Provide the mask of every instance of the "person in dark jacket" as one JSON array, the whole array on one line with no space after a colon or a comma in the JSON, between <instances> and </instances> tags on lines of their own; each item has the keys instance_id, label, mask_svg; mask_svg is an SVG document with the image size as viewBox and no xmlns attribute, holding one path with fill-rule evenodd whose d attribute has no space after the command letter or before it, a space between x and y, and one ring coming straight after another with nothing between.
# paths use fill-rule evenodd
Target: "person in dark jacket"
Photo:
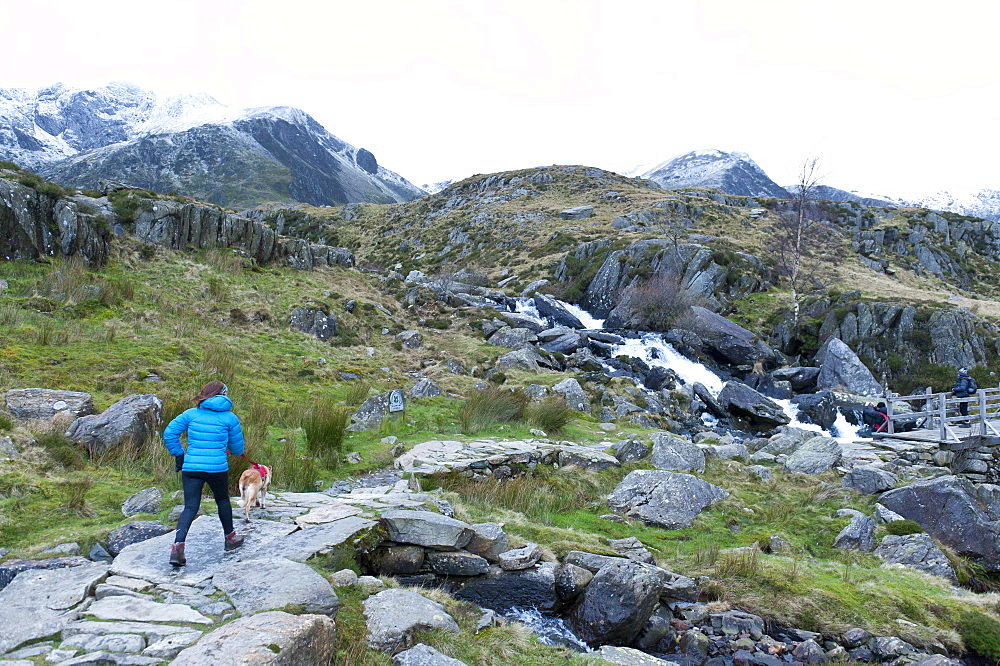
<instances>
[{"instance_id":1,"label":"person in dark jacket","mask_svg":"<svg viewBox=\"0 0 1000 666\"><path fill-rule=\"evenodd\" d=\"M960 398L966 398L972 396L979 390L974 378L970 376L966 367L959 368L956 382L952 389L954 396ZM969 412L968 401L963 401L959 403L959 409L962 416L969 417ZM970 422L966 421L967 425Z\"/></svg>"},{"instance_id":2,"label":"person in dark jacket","mask_svg":"<svg viewBox=\"0 0 1000 666\"><path fill-rule=\"evenodd\" d=\"M222 381L213 381L206 384L193 400L197 406L180 414L169 423L163 432L163 441L170 454L176 458L176 471L181 471L184 494L184 508L179 518L174 542L172 546L169 561L173 566L183 566L186 562L184 551L186 536L199 508L204 484L208 484L214 496L225 537L225 550L229 551L242 545L244 538L235 532L229 490L227 451L238 456L244 453L244 440L239 419L232 411L233 403L227 396L229 390ZM187 449L181 448L180 435L187 432Z\"/></svg>"},{"instance_id":3,"label":"person in dark jacket","mask_svg":"<svg viewBox=\"0 0 1000 666\"><path fill-rule=\"evenodd\" d=\"M886 412L886 406L884 402L879 402L876 406L869 402L864 407L862 413L862 420L869 428L871 432L882 432L886 430L888 419Z\"/></svg>"}]
</instances>

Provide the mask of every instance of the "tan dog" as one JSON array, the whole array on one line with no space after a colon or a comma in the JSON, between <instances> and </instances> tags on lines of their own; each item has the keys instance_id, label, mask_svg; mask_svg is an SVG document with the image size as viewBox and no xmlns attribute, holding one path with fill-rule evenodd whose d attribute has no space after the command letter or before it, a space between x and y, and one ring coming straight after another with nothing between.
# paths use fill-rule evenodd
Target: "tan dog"
<instances>
[{"instance_id":1,"label":"tan dog","mask_svg":"<svg viewBox=\"0 0 1000 666\"><path fill-rule=\"evenodd\" d=\"M239 488L246 522L251 522L249 511L253 504L265 509L264 498L272 478L271 468L261 464L256 464L241 474L239 481Z\"/></svg>"}]
</instances>

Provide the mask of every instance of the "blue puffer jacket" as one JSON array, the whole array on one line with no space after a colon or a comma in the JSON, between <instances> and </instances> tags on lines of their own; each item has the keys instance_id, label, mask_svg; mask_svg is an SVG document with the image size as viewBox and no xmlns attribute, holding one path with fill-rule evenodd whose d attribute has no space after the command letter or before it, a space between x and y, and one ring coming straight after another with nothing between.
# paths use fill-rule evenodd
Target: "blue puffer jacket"
<instances>
[{"instance_id":1,"label":"blue puffer jacket","mask_svg":"<svg viewBox=\"0 0 1000 666\"><path fill-rule=\"evenodd\" d=\"M220 472L228 471L227 450L234 455L242 455L244 451L244 440L239 418L231 411L233 404L227 396L217 395L203 401L198 407L187 410L172 420L165 429L163 435L164 444L172 456L184 455L183 471ZM183 449L180 443L180 434L187 430L187 451Z\"/></svg>"}]
</instances>

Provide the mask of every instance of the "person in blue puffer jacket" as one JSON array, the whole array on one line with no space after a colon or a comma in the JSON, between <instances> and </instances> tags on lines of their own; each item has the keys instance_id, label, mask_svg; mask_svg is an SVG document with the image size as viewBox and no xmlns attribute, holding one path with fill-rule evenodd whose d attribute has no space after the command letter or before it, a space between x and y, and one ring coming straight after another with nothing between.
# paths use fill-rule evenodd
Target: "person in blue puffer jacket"
<instances>
[{"instance_id":1,"label":"person in blue puffer jacket","mask_svg":"<svg viewBox=\"0 0 1000 666\"><path fill-rule=\"evenodd\" d=\"M203 487L207 483L213 493L225 536L225 551L233 550L243 544L244 539L234 529L229 491L227 451L238 456L244 453L244 440L239 419L232 411L233 403L227 396L228 388L222 381L211 381L205 385L193 400L197 406L180 414L169 423L163 433L163 443L176 460L176 470L181 471L184 496L184 508L179 518L174 544L172 545L169 562L176 567L183 566L186 562L184 550L187 533L199 509ZM187 449L182 448L180 434L187 432Z\"/></svg>"}]
</instances>

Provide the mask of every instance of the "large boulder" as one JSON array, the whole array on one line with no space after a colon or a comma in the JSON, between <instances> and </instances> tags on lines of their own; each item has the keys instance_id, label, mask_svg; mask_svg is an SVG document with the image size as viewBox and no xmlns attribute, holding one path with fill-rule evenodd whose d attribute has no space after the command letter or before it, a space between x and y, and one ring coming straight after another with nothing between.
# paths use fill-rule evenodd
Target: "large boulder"
<instances>
[{"instance_id":1,"label":"large boulder","mask_svg":"<svg viewBox=\"0 0 1000 666\"><path fill-rule=\"evenodd\" d=\"M7 409L13 418L24 421L33 420L48 420L61 413L66 413L71 418L77 418L95 413L92 396L88 393L38 388L9 389L6 394L6 401Z\"/></svg>"},{"instance_id":2,"label":"large boulder","mask_svg":"<svg viewBox=\"0 0 1000 666\"><path fill-rule=\"evenodd\" d=\"M440 514L428 511L400 510L385 511L381 516L381 521L387 532L390 540L400 543L412 544L439 550L457 550L465 547L473 538L474 532L469 524Z\"/></svg>"},{"instance_id":3,"label":"large boulder","mask_svg":"<svg viewBox=\"0 0 1000 666\"><path fill-rule=\"evenodd\" d=\"M876 521L872 518L858 512L853 515L850 523L842 529L835 539L833 544L834 548L849 550L858 550L869 553L874 547L874 533L876 526Z\"/></svg>"},{"instance_id":4,"label":"large boulder","mask_svg":"<svg viewBox=\"0 0 1000 666\"><path fill-rule=\"evenodd\" d=\"M919 480L901 488L888 491L879 497L879 503L891 511L916 522L931 536L963 555L978 559L989 571L1000 571L1000 522L992 519L991 510L971 482L958 476L949 475L931 479Z\"/></svg>"},{"instance_id":5,"label":"large boulder","mask_svg":"<svg viewBox=\"0 0 1000 666\"><path fill-rule=\"evenodd\" d=\"M136 493L129 497L122 505L121 509L123 514L127 517L142 513L152 514L159 512L163 498L163 493L159 488L151 487Z\"/></svg>"},{"instance_id":6,"label":"large boulder","mask_svg":"<svg viewBox=\"0 0 1000 666\"><path fill-rule=\"evenodd\" d=\"M883 394L883 389L867 367L863 364L854 351L838 338L832 337L824 343L816 357L822 359L816 384L818 389L837 389L864 396L877 397Z\"/></svg>"},{"instance_id":7,"label":"large boulder","mask_svg":"<svg viewBox=\"0 0 1000 666\"><path fill-rule=\"evenodd\" d=\"M488 343L495 346L503 347L514 350L523 349L529 347L538 340L536 333L526 328L517 328L503 327L488 338Z\"/></svg>"},{"instance_id":8,"label":"large boulder","mask_svg":"<svg viewBox=\"0 0 1000 666\"><path fill-rule=\"evenodd\" d=\"M686 317L678 323L677 328L692 332L700 338L706 351L721 361L736 365L751 365L757 362L765 362L774 359L774 352L754 334L722 316L700 306L694 306Z\"/></svg>"},{"instance_id":9,"label":"large boulder","mask_svg":"<svg viewBox=\"0 0 1000 666\"><path fill-rule=\"evenodd\" d=\"M929 535L925 533L920 533L899 536L895 535L886 535L875 550L875 554L885 562L923 571L930 574L946 578L953 583L958 583L956 574L947 557L937 546Z\"/></svg>"},{"instance_id":10,"label":"large boulder","mask_svg":"<svg viewBox=\"0 0 1000 666\"><path fill-rule=\"evenodd\" d=\"M608 497L608 503L611 509L619 514L640 519L645 523L672 529L689 527L694 519L708 505L727 496L727 492L716 486L691 475L657 470L636 470L629 473Z\"/></svg>"},{"instance_id":11,"label":"large boulder","mask_svg":"<svg viewBox=\"0 0 1000 666\"><path fill-rule=\"evenodd\" d=\"M788 381L794 391L801 391L810 389L814 387L820 370L819 368L811 367L788 367L774 370L771 375L774 380L781 381Z\"/></svg>"},{"instance_id":12,"label":"large boulder","mask_svg":"<svg viewBox=\"0 0 1000 666\"><path fill-rule=\"evenodd\" d=\"M838 406L833 394L827 390L822 392L797 395L792 398L792 402L798 409L797 416L798 420L804 423L810 423L821 426L825 430L829 431L833 426L839 414ZM818 372L819 368L812 368Z\"/></svg>"},{"instance_id":13,"label":"large boulder","mask_svg":"<svg viewBox=\"0 0 1000 666\"><path fill-rule=\"evenodd\" d=\"M306 612L334 616L339 606L338 597L327 580L308 565L281 557L262 557L249 563L237 562L218 571L212 578L213 585L227 594L230 601L242 615L269 610L277 610L292 604L301 606Z\"/></svg>"},{"instance_id":14,"label":"large boulder","mask_svg":"<svg viewBox=\"0 0 1000 666\"><path fill-rule=\"evenodd\" d=\"M551 297L541 294L536 293L534 296L534 301L536 308L541 316L552 320L552 324L567 326L574 329L584 329L585 327L582 322L563 305Z\"/></svg>"},{"instance_id":15,"label":"large boulder","mask_svg":"<svg viewBox=\"0 0 1000 666\"><path fill-rule=\"evenodd\" d=\"M813 437L806 441L793 452L784 463L785 470L814 475L829 470L841 460L842 454L841 446L837 440L827 437Z\"/></svg>"},{"instance_id":16,"label":"large boulder","mask_svg":"<svg viewBox=\"0 0 1000 666\"><path fill-rule=\"evenodd\" d=\"M720 406L732 415L744 418L755 424L766 427L772 427L789 423L790 418L779 404L740 382L730 381L725 384L717 399Z\"/></svg>"},{"instance_id":17,"label":"large boulder","mask_svg":"<svg viewBox=\"0 0 1000 666\"><path fill-rule=\"evenodd\" d=\"M154 394L133 394L126 397L111 406L99 415L88 415L74 421L66 432L66 436L74 443L85 446L92 455L100 455L112 448L123 445L141 447L150 441L161 425L163 405L161 400Z\"/></svg>"},{"instance_id":18,"label":"large boulder","mask_svg":"<svg viewBox=\"0 0 1000 666\"><path fill-rule=\"evenodd\" d=\"M564 396L567 406L575 410L583 412L590 412L591 406L588 397L576 379L572 378L568 378L559 382L552 387L553 392Z\"/></svg>"},{"instance_id":19,"label":"large boulder","mask_svg":"<svg viewBox=\"0 0 1000 666\"><path fill-rule=\"evenodd\" d=\"M653 445L651 464L655 469L684 472L691 471L703 472L705 468L705 454L703 450L687 440L667 433L655 433L652 435Z\"/></svg>"},{"instance_id":20,"label":"large boulder","mask_svg":"<svg viewBox=\"0 0 1000 666\"><path fill-rule=\"evenodd\" d=\"M294 615L279 611L270 611L239 618L202 637L196 644L181 651L171 663L183 666L238 666L248 664L260 666L284 666L296 664L327 664L334 658L335 634L335 622L327 615Z\"/></svg>"},{"instance_id":21,"label":"large boulder","mask_svg":"<svg viewBox=\"0 0 1000 666\"><path fill-rule=\"evenodd\" d=\"M351 424L347 429L352 432L359 431L373 430L378 428L383 420L389 412L390 403L392 395L398 391L390 391L368 398L355 413L350 416ZM405 391L399 390L398 395L403 398L403 405L405 409Z\"/></svg>"},{"instance_id":22,"label":"large boulder","mask_svg":"<svg viewBox=\"0 0 1000 666\"><path fill-rule=\"evenodd\" d=\"M547 361L533 348L525 348L516 350L502 356L497 361L497 367L528 370L538 372L543 366L548 368L551 364Z\"/></svg>"},{"instance_id":23,"label":"large boulder","mask_svg":"<svg viewBox=\"0 0 1000 666\"><path fill-rule=\"evenodd\" d=\"M853 468L846 473L842 480L842 486L863 494L876 494L893 488L899 479L897 475L876 465L862 465Z\"/></svg>"},{"instance_id":24,"label":"large boulder","mask_svg":"<svg viewBox=\"0 0 1000 666\"><path fill-rule=\"evenodd\" d=\"M335 316L319 308L303 306L292 310L288 323L291 328L315 337L325 342L337 334L337 322Z\"/></svg>"},{"instance_id":25,"label":"large boulder","mask_svg":"<svg viewBox=\"0 0 1000 666\"><path fill-rule=\"evenodd\" d=\"M368 645L372 648L391 653L412 646L416 632L431 629L438 629L458 633L460 629L456 622L446 611L444 606L425 597L416 592L397 588L391 588L371 596L363 602L368 630Z\"/></svg>"},{"instance_id":26,"label":"large boulder","mask_svg":"<svg viewBox=\"0 0 1000 666\"><path fill-rule=\"evenodd\" d=\"M556 564L552 562L541 562L527 569L507 571L498 566L492 566L487 575L472 579L462 585L456 596L486 608L501 612L513 607L526 608L536 608L544 612L557 610L561 603L556 591Z\"/></svg>"},{"instance_id":27,"label":"large boulder","mask_svg":"<svg viewBox=\"0 0 1000 666\"><path fill-rule=\"evenodd\" d=\"M601 568L586 587L582 599L569 614L569 623L576 635L593 647L607 644L628 645L633 641L646 623L658 603L664 580L663 572L657 568L624 559L620 559Z\"/></svg>"}]
</instances>

